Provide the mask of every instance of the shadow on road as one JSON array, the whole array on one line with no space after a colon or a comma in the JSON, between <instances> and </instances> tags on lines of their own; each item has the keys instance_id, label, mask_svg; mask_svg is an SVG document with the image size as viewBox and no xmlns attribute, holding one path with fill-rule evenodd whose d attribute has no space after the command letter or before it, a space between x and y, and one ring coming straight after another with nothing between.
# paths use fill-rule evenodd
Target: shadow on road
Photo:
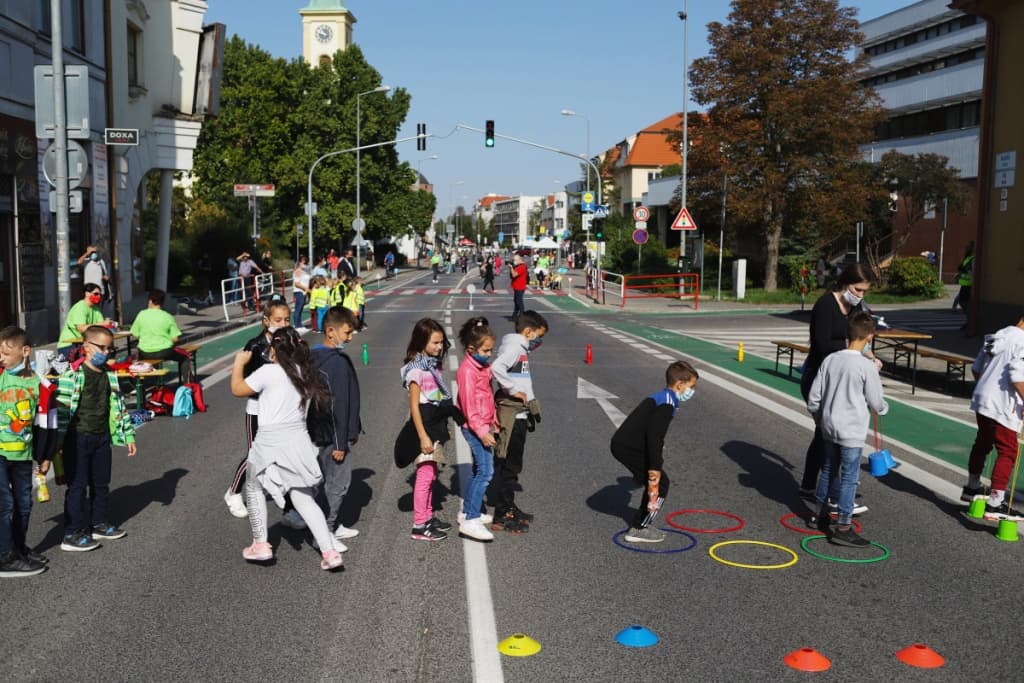
<instances>
[{"instance_id":1,"label":"shadow on road","mask_svg":"<svg viewBox=\"0 0 1024 683\"><path fill-rule=\"evenodd\" d=\"M721 451L745 470L737 475L738 484L746 488L753 488L764 497L778 502L789 507L790 511L802 516L808 515L810 511L799 496L798 483L794 475L795 467L787 459L758 445L742 441L729 441L722 445Z\"/></svg>"},{"instance_id":2,"label":"shadow on road","mask_svg":"<svg viewBox=\"0 0 1024 683\"><path fill-rule=\"evenodd\" d=\"M632 518L635 508L631 506L634 491L642 486L637 483L629 476L622 476L617 479L617 484L607 486L599 490L586 499L587 506L594 511L621 519L628 523Z\"/></svg>"},{"instance_id":3,"label":"shadow on road","mask_svg":"<svg viewBox=\"0 0 1024 683\"><path fill-rule=\"evenodd\" d=\"M894 470L890 470L888 474L876 479L882 484L896 491L914 496L932 504L939 510L955 519L961 526L968 530L994 533L996 525L979 520L975 520L965 515L967 507L964 503L953 502L939 496L932 490L914 481Z\"/></svg>"}]
</instances>

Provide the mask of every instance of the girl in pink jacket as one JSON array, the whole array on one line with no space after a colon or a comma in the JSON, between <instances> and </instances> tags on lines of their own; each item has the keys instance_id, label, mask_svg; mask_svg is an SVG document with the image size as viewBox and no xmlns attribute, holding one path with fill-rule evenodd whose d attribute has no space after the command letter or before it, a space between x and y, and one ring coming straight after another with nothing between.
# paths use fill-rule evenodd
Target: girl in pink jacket
<instances>
[{"instance_id":1,"label":"girl in pink jacket","mask_svg":"<svg viewBox=\"0 0 1024 683\"><path fill-rule=\"evenodd\" d=\"M456 403L467 419L462 431L473 455L473 473L466 486L462 511L458 516L460 535L480 541L493 541L493 534L487 527L493 520L491 515L482 514L483 497L493 474L493 451L498 425L491 379L490 357L495 345L495 336L485 317L474 317L467 321L459 331L459 339L466 352L457 371L458 396Z\"/></svg>"}]
</instances>

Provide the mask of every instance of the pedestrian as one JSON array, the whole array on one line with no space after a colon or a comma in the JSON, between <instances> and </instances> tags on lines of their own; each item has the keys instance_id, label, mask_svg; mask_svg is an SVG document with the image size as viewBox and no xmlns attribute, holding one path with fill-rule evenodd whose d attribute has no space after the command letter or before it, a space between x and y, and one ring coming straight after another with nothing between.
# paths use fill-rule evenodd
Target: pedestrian
<instances>
[{"instance_id":1,"label":"pedestrian","mask_svg":"<svg viewBox=\"0 0 1024 683\"><path fill-rule=\"evenodd\" d=\"M413 501L413 528L410 536L415 540L436 541L445 540L452 525L434 516L432 501L432 489L436 479L439 465L444 463L444 444L449 439L448 426L452 395L442 377L442 363L450 347L450 343L440 323L430 318L421 318L414 326L400 373L403 384L409 395L410 418L400 433L395 445L396 463L402 466L411 461L416 467Z\"/></svg>"},{"instance_id":2,"label":"pedestrian","mask_svg":"<svg viewBox=\"0 0 1024 683\"><path fill-rule=\"evenodd\" d=\"M693 397L699 374L687 361L675 361L665 371L665 388L644 398L623 421L612 437L610 447L613 457L627 468L635 482L644 487L640 504L633 516L624 539L634 543L656 543L665 540L665 534L652 524L666 499L669 488L669 479L664 468L664 442L668 428L680 405Z\"/></svg>"},{"instance_id":3,"label":"pedestrian","mask_svg":"<svg viewBox=\"0 0 1024 683\"><path fill-rule=\"evenodd\" d=\"M356 277L354 281L355 303L357 307L358 321L358 330L362 331L368 328L365 315L366 305L366 298L364 286L364 279L361 277Z\"/></svg>"},{"instance_id":4,"label":"pedestrian","mask_svg":"<svg viewBox=\"0 0 1024 683\"><path fill-rule=\"evenodd\" d=\"M272 252L268 247L262 252L260 266L264 273L270 273L274 271Z\"/></svg>"},{"instance_id":5,"label":"pedestrian","mask_svg":"<svg viewBox=\"0 0 1024 683\"><path fill-rule=\"evenodd\" d=\"M252 562L266 562L273 559L273 546L268 542L266 492L282 510L288 498L311 532L321 556L320 569L331 570L342 567L343 561L333 536L329 531L323 512L315 500L314 493L323 480L318 461L318 449L312 442L307 430L306 412L314 407L330 406L330 396L320 382L315 381L317 370L310 350L294 328L286 327L274 331L269 341L270 359L246 377L245 370L254 353L240 350L236 355L231 375L232 395L257 400L260 428L249 451L245 495L253 540L242 552L243 558Z\"/></svg>"},{"instance_id":6,"label":"pedestrian","mask_svg":"<svg viewBox=\"0 0 1024 683\"><path fill-rule=\"evenodd\" d=\"M395 273L395 255L393 251L389 249L386 253L384 257L383 263L385 271L385 278L390 279Z\"/></svg>"},{"instance_id":7,"label":"pedestrian","mask_svg":"<svg viewBox=\"0 0 1024 683\"><path fill-rule=\"evenodd\" d=\"M83 269L82 277L83 285L94 284L100 288L101 298L100 308L102 309L114 299L107 265L95 245L88 245L85 251L77 260L78 265ZM104 310L104 316L108 313Z\"/></svg>"},{"instance_id":8,"label":"pedestrian","mask_svg":"<svg viewBox=\"0 0 1024 683\"><path fill-rule=\"evenodd\" d=\"M517 254L513 256L513 262L510 268L511 286L513 293L514 310L511 318L514 322L525 310L524 295L528 282L528 271L521 255Z\"/></svg>"},{"instance_id":9,"label":"pedestrian","mask_svg":"<svg viewBox=\"0 0 1024 683\"><path fill-rule=\"evenodd\" d=\"M502 273L503 260L500 253L497 253L494 258L494 269L496 273Z\"/></svg>"},{"instance_id":10,"label":"pedestrian","mask_svg":"<svg viewBox=\"0 0 1024 683\"><path fill-rule=\"evenodd\" d=\"M125 537L125 531L112 523L108 514L108 502L112 463L112 445L127 447L127 457L134 457L137 452L132 421L126 409L115 373L106 368L108 359L114 351L112 332L104 326L92 325L84 331L84 358L59 377L56 398L58 409L58 445L62 447L64 472L68 484L65 496L65 526L61 549L68 551L92 551L101 545L95 539L113 540Z\"/></svg>"},{"instance_id":11,"label":"pedestrian","mask_svg":"<svg viewBox=\"0 0 1024 683\"><path fill-rule=\"evenodd\" d=\"M490 361L495 344L495 336L485 317L474 317L465 322L459 332L459 339L464 349L464 355L457 372L458 396L457 405L467 420L461 430L473 456L472 475L464 488L463 505L458 517L460 535L482 541L494 540L493 534L488 528L494 517L482 511L484 496L493 475L493 450L498 426L494 396L491 386L492 373Z\"/></svg>"},{"instance_id":12,"label":"pedestrian","mask_svg":"<svg viewBox=\"0 0 1024 683\"><path fill-rule=\"evenodd\" d=\"M94 325L113 326L114 322L103 315L101 308L102 294L100 286L94 283L85 284L83 298L72 306L69 310L59 336L57 352L71 360L72 351L82 346L82 336L87 328Z\"/></svg>"},{"instance_id":13,"label":"pedestrian","mask_svg":"<svg viewBox=\"0 0 1024 683\"><path fill-rule=\"evenodd\" d=\"M997 453L991 476L992 485L986 504L986 515L994 519L1021 519L1020 512L1009 509L1006 492L1018 454L1017 435L1021 432L1024 414L1024 311L1021 311L1016 324L999 330L994 334L988 335L972 366L972 372L976 381L970 408L976 413L977 432L968 463L969 479L962 492L961 500L967 502L986 493L980 478L988 455L994 446Z\"/></svg>"},{"instance_id":14,"label":"pedestrian","mask_svg":"<svg viewBox=\"0 0 1024 683\"><path fill-rule=\"evenodd\" d=\"M535 262L534 272L540 289L544 289L544 283L550 267L550 262L548 256L542 252L537 258Z\"/></svg>"},{"instance_id":15,"label":"pedestrian","mask_svg":"<svg viewBox=\"0 0 1024 683\"><path fill-rule=\"evenodd\" d=\"M248 353L248 360L243 369L243 378L247 377L271 360L270 343L275 332L289 325L290 313L287 303L278 295L274 295L264 306L261 331L244 345L243 350ZM232 483L223 498L233 516L243 518L249 515L242 493L246 483L248 456L259 427L259 405L257 397L251 397L246 401L245 418L246 442L246 454L236 468Z\"/></svg>"},{"instance_id":16,"label":"pedestrian","mask_svg":"<svg viewBox=\"0 0 1024 683\"><path fill-rule=\"evenodd\" d=\"M39 406L46 401L52 388L48 380L38 378L29 361L32 350L24 330L13 325L0 330L0 365L3 369L0 379L0 577L9 578L36 575L46 570L47 557L29 548L27 540L32 502L32 484L35 464L38 473L45 476L51 464L53 439L43 437L40 432L47 424L38 424Z\"/></svg>"},{"instance_id":17,"label":"pedestrian","mask_svg":"<svg viewBox=\"0 0 1024 683\"><path fill-rule=\"evenodd\" d=\"M359 535L359 531L344 525L340 518L341 508L352 479L352 451L362 432L360 416L360 389L354 365L344 349L351 340L357 323L351 312L338 306L327 311L323 321L324 341L313 348L313 355L324 386L329 390L331 404L332 436L331 442L319 448L318 459L323 477L322 505L328 530L332 532L341 552L347 550L342 541Z\"/></svg>"},{"instance_id":18,"label":"pedestrian","mask_svg":"<svg viewBox=\"0 0 1024 683\"><path fill-rule=\"evenodd\" d=\"M516 333L505 334L491 364L493 375L497 385L496 400L500 429L495 455L495 471L491 486L491 499L495 508L492 529L520 533L526 532L535 515L521 510L515 503L515 491L520 488L519 477L523 467L526 436L540 420L540 406L535 397L529 356L541 346L542 339L549 329L547 321L536 311L525 311L515 319Z\"/></svg>"},{"instance_id":19,"label":"pedestrian","mask_svg":"<svg viewBox=\"0 0 1024 683\"><path fill-rule=\"evenodd\" d=\"M178 364L180 380L186 382L194 381L194 372L191 355L175 348L182 333L173 316L163 309L166 293L159 289L153 289L149 293L147 300L147 308L138 313L131 327L131 335L138 339L139 360L172 360Z\"/></svg>"},{"instance_id":20,"label":"pedestrian","mask_svg":"<svg viewBox=\"0 0 1024 683\"><path fill-rule=\"evenodd\" d=\"M248 252L243 251L237 258L239 266L238 274L242 281L243 296L241 304L243 314L248 314L250 305L254 313L258 308L259 297L255 274L260 274L264 273L251 257Z\"/></svg>"},{"instance_id":21,"label":"pedestrian","mask_svg":"<svg viewBox=\"0 0 1024 683\"><path fill-rule=\"evenodd\" d=\"M494 279L495 273L495 268L494 263L491 257L488 257L482 269L483 275L483 291L488 291L488 286L491 293L495 291Z\"/></svg>"},{"instance_id":22,"label":"pedestrian","mask_svg":"<svg viewBox=\"0 0 1024 683\"><path fill-rule=\"evenodd\" d=\"M326 260L330 270L329 273L330 278L334 279L338 277L340 262L340 258L334 249L330 249Z\"/></svg>"},{"instance_id":23,"label":"pedestrian","mask_svg":"<svg viewBox=\"0 0 1024 683\"><path fill-rule=\"evenodd\" d=\"M468 256L464 253L459 260L462 275L467 273L468 263Z\"/></svg>"},{"instance_id":24,"label":"pedestrian","mask_svg":"<svg viewBox=\"0 0 1024 683\"><path fill-rule=\"evenodd\" d=\"M353 278L356 274L355 269L353 264L354 252L352 248L348 248L345 252L344 257L338 261L337 269L337 278Z\"/></svg>"},{"instance_id":25,"label":"pedestrian","mask_svg":"<svg viewBox=\"0 0 1024 683\"><path fill-rule=\"evenodd\" d=\"M242 299L242 284L238 277L238 272L239 266L237 261L234 257L228 256L226 262L227 277L228 281L226 295L227 303L235 303ZM141 277L137 281L141 282Z\"/></svg>"},{"instance_id":26,"label":"pedestrian","mask_svg":"<svg viewBox=\"0 0 1024 683\"><path fill-rule=\"evenodd\" d=\"M308 270L308 257L305 255L300 255L293 271L293 292L294 304L292 313L293 317L292 326L300 331L304 331L303 324L303 312L309 293L311 275ZM312 321L310 326L316 326Z\"/></svg>"},{"instance_id":27,"label":"pedestrian","mask_svg":"<svg viewBox=\"0 0 1024 683\"><path fill-rule=\"evenodd\" d=\"M827 266L825 256L821 255L817 261L815 268L815 275L817 288L821 288L825 286L827 271Z\"/></svg>"},{"instance_id":28,"label":"pedestrian","mask_svg":"<svg viewBox=\"0 0 1024 683\"><path fill-rule=\"evenodd\" d=\"M870 344L875 332L875 323L869 313L861 311L850 316L847 337L849 341L846 349L830 354L823 362L812 384L807 401L807 407L823 437L824 456L816 493L817 513L812 522L835 544L857 547L870 545L868 541L855 532L851 526L861 464L862 448L867 436L871 411L883 416L888 410L877 368L863 353ZM833 503L838 507L837 525L833 530L830 524L830 517Z\"/></svg>"},{"instance_id":29,"label":"pedestrian","mask_svg":"<svg viewBox=\"0 0 1024 683\"><path fill-rule=\"evenodd\" d=\"M310 287L309 299L311 326L314 332L320 332L323 328L323 319L329 307L330 292L327 287L327 283L325 277L321 275L316 275L311 278Z\"/></svg>"},{"instance_id":30,"label":"pedestrian","mask_svg":"<svg viewBox=\"0 0 1024 683\"><path fill-rule=\"evenodd\" d=\"M973 282L973 276L975 257L974 251L976 243L972 240L967 243L963 257L957 269L958 282L960 289L953 302L952 309L954 311L959 307L965 312L967 312L971 297Z\"/></svg>"},{"instance_id":31,"label":"pedestrian","mask_svg":"<svg viewBox=\"0 0 1024 683\"><path fill-rule=\"evenodd\" d=\"M431 252L430 263L432 271L432 282L436 284L438 281L441 265L441 256L437 251Z\"/></svg>"}]
</instances>

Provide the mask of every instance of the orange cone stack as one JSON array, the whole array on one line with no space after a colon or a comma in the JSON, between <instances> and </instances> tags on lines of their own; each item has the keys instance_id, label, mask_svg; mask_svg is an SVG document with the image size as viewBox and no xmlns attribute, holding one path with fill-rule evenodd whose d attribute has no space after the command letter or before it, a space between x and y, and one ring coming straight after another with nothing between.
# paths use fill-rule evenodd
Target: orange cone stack
<instances>
[{"instance_id":1,"label":"orange cone stack","mask_svg":"<svg viewBox=\"0 0 1024 683\"><path fill-rule=\"evenodd\" d=\"M897 652L895 656L902 662L910 666L921 668L938 668L944 665L945 659L931 648L921 643L915 643Z\"/></svg>"},{"instance_id":2,"label":"orange cone stack","mask_svg":"<svg viewBox=\"0 0 1024 683\"><path fill-rule=\"evenodd\" d=\"M784 658L784 663L794 669L807 672L818 672L828 670L831 666L831 661L813 648L808 647L804 647L787 654Z\"/></svg>"}]
</instances>

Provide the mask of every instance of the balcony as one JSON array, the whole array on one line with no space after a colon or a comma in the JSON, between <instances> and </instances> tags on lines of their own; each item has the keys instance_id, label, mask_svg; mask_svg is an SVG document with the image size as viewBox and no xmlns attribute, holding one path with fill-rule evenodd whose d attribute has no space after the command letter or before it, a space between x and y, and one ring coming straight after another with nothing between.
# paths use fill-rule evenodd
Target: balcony
<instances>
[{"instance_id":1,"label":"balcony","mask_svg":"<svg viewBox=\"0 0 1024 683\"><path fill-rule=\"evenodd\" d=\"M877 86L875 89L882 101L884 108L892 115L947 103L979 98L982 90L984 60L978 60Z\"/></svg>"},{"instance_id":2,"label":"balcony","mask_svg":"<svg viewBox=\"0 0 1024 683\"><path fill-rule=\"evenodd\" d=\"M920 41L912 45L871 57L865 75L870 76L891 71L917 63L928 61L976 47L984 47L986 31L984 22L980 22L973 26L936 37Z\"/></svg>"},{"instance_id":3,"label":"balcony","mask_svg":"<svg viewBox=\"0 0 1024 683\"><path fill-rule=\"evenodd\" d=\"M861 150L867 160L877 162L887 151L896 151L903 154L912 155L922 153L935 153L949 158L949 165L958 169L962 178L977 178L980 132L978 126L923 136L881 141L862 146Z\"/></svg>"}]
</instances>

